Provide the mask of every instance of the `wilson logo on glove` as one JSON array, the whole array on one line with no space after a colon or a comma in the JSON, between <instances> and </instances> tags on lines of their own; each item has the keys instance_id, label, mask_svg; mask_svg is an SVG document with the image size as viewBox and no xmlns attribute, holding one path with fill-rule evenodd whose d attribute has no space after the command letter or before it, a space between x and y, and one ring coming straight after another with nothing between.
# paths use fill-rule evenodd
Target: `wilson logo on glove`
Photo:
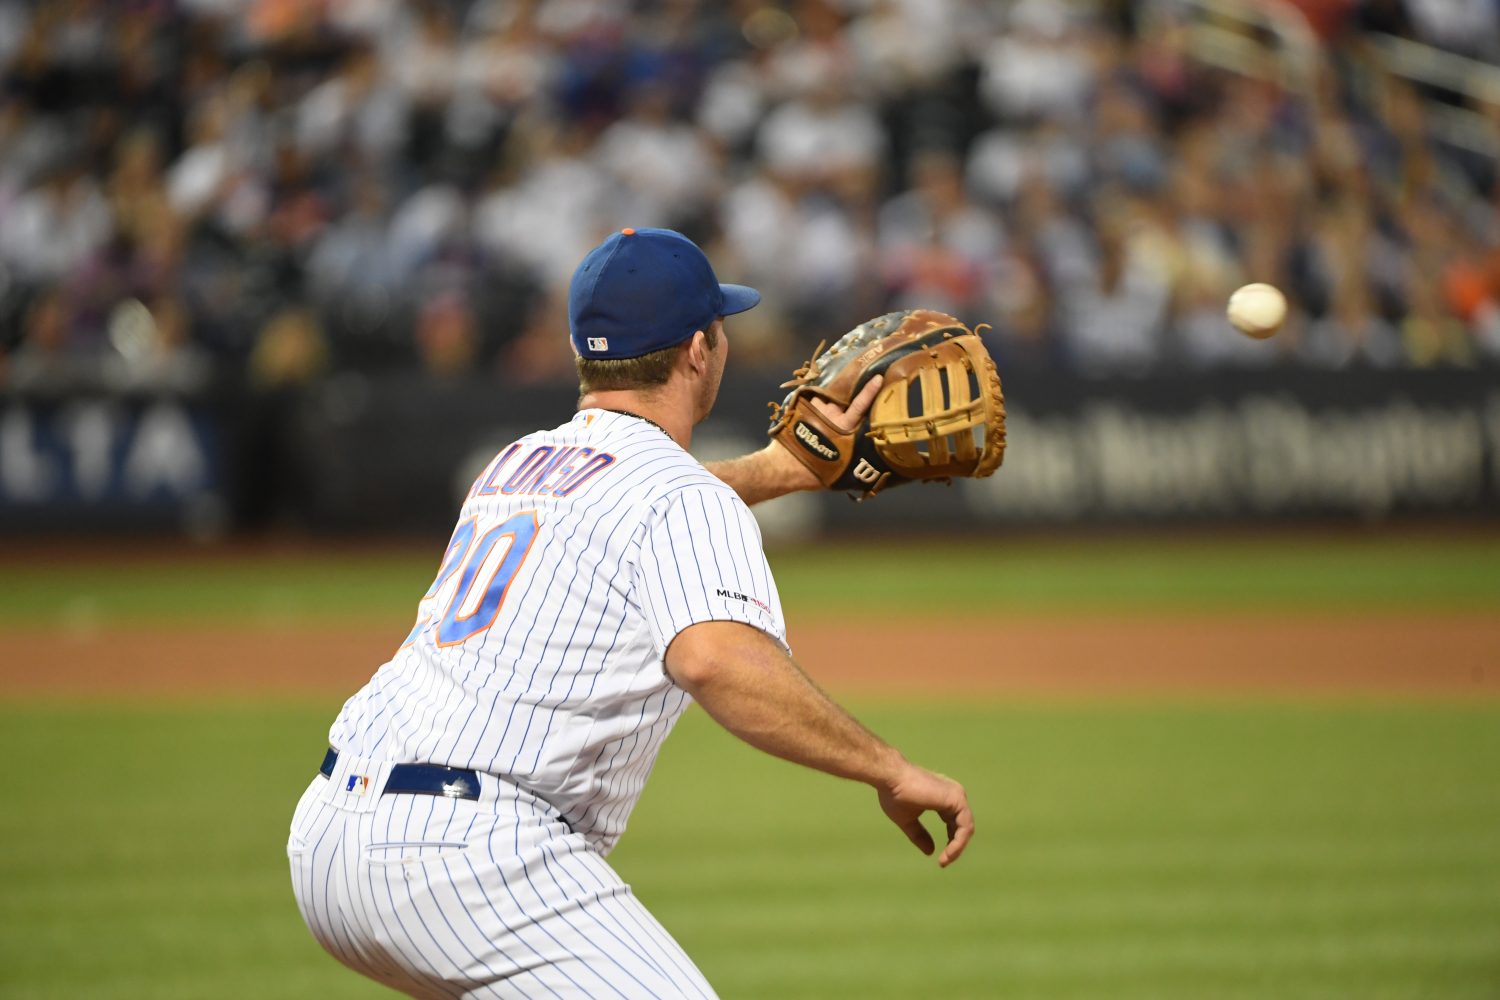
<instances>
[{"instance_id":1,"label":"wilson logo on glove","mask_svg":"<svg viewBox=\"0 0 1500 1000\"><path fill-rule=\"evenodd\" d=\"M822 458L831 461L837 461L840 456L838 450L825 443L821 436L804 422L799 421L795 428L795 435L800 444L810 451Z\"/></svg>"}]
</instances>

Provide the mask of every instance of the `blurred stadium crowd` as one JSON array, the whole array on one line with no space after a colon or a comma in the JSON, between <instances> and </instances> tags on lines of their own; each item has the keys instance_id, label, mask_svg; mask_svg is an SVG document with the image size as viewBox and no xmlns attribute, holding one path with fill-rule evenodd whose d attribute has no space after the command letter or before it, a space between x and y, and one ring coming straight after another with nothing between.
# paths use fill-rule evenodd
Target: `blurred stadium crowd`
<instances>
[{"instance_id":1,"label":"blurred stadium crowd","mask_svg":"<svg viewBox=\"0 0 1500 1000\"><path fill-rule=\"evenodd\" d=\"M1391 77L1352 87L1368 28L1410 35L1493 62L1500 53L1500 14L1490 2L1306 2L1328 55L1308 92L1204 67L1188 57L1186 27L1167 4L1098 3L962 0L658 0L426 0L0 0L0 386L108 372L122 380L191 381L216 364L279 385L333 370L420 367L438 374L481 371L515 383L569 377L563 298L573 266L606 232L630 224L678 227L708 246L722 276L762 287L767 305L735 322L736 362L782 366L871 314L920 303L984 323L1001 366L1115 375L1222 366L1468 365L1500 353L1500 200L1494 157L1446 146L1429 132L1419 91ZM1297 307L1291 329L1266 345L1231 335L1222 316L1228 291L1251 279L1282 285ZM1474 107L1500 136L1500 105Z\"/></svg>"}]
</instances>

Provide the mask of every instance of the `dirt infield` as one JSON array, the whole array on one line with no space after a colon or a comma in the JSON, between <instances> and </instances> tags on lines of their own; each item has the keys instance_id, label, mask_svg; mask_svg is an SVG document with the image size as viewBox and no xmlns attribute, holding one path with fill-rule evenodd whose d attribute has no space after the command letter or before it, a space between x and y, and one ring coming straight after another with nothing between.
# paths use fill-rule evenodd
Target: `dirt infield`
<instances>
[{"instance_id":1,"label":"dirt infield","mask_svg":"<svg viewBox=\"0 0 1500 1000\"><path fill-rule=\"evenodd\" d=\"M914 696L989 695L1183 695L1204 694L1429 696L1434 697L1500 697L1500 618L1482 613L1368 616L1008 616L991 619L920 620L915 626L896 631L877 620L830 625L793 617L790 632L796 655L819 682L839 693ZM389 654L401 636L343 626L322 628L134 628L102 631L5 629L0 667L0 695L75 694L157 696L245 694L314 694L335 697L352 693Z\"/></svg>"}]
</instances>

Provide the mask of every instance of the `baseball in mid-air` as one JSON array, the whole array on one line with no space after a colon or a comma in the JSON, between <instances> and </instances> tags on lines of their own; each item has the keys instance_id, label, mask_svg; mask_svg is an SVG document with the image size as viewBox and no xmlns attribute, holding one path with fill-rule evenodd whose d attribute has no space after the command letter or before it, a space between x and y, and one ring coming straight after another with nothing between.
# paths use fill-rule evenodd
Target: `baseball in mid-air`
<instances>
[{"instance_id":1,"label":"baseball in mid-air","mask_svg":"<svg viewBox=\"0 0 1500 1000\"><path fill-rule=\"evenodd\" d=\"M1282 292L1274 286L1264 283L1253 283L1241 287L1230 296L1227 307L1227 317L1235 328L1249 336L1260 339L1270 337L1280 328L1287 315L1287 301Z\"/></svg>"}]
</instances>

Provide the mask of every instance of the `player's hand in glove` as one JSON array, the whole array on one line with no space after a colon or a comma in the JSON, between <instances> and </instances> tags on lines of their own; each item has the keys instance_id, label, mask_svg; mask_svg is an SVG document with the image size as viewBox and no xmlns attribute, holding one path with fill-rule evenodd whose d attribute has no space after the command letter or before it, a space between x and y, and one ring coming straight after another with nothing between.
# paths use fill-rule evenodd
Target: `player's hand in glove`
<instances>
[{"instance_id":1,"label":"player's hand in glove","mask_svg":"<svg viewBox=\"0 0 1500 1000\"><path fill-rule=\"evenodd\" d=\"M997 370L979 336L954 317L930 309L889 313L856 327L825 352L815 354L784 387L792 388L785 400L774 407L769 435L800 461L820 484L831 489L857 491L865 499L892 485L910 481L988 476L1001 466L1006 445L1004 399ZM868 407L855 424L853 415Z\"/></svg>"},{"instance_id":2,"label":"player's hand in glove","mask_svg":"<svg viewBox=\"0 0 1500 1000\"><path fill-rule=\"evenodd\" d=\"M946 868L961 855L973 835L974 822L964 788L957 782L945 776L908 763L901 774L889 785L879 790L880 805L886 814L924 854L931 855L936 848L933 838L919 818L927 811L936 812L946 825L948 841L939 857L939 865Z\"/></svg>"},{"instance_id":3,"label":"player's hand in glove","mask_svg":"<svg viewBox=\"0 0 1500 1000\"><path fill-rule=\"evenodd\" d=\"M774 438L765 448L740 458L708 463L706 468L735 489L745 503L751 505L799 491L820 490L826 486L816 473L789 449L797 446ZM861 391L846 405L819 397L810 400L809 405L816 410L821 419L851 437L863 426L875 397L883 383L883 378L877 374L869 380Z\"/></svg>"},{"instance_id":4,"label":"player's hand in glove","mask_svg":"<svg viewBox=\"0 0 1500 1000\"><path fill-rule=\"evenodd\" d=\"M840 435L851 439L861 431L876 396L884 382L884 377L878 374L871 378L847 406L816 396L810 397L809 402L827 424ZM773 441L779 453L792 460L777 463L783 470L792 490L817 490L825 488L825 484L817 472L799 457L797 445L773 436Z\"/></svg>"}]
</instances>

